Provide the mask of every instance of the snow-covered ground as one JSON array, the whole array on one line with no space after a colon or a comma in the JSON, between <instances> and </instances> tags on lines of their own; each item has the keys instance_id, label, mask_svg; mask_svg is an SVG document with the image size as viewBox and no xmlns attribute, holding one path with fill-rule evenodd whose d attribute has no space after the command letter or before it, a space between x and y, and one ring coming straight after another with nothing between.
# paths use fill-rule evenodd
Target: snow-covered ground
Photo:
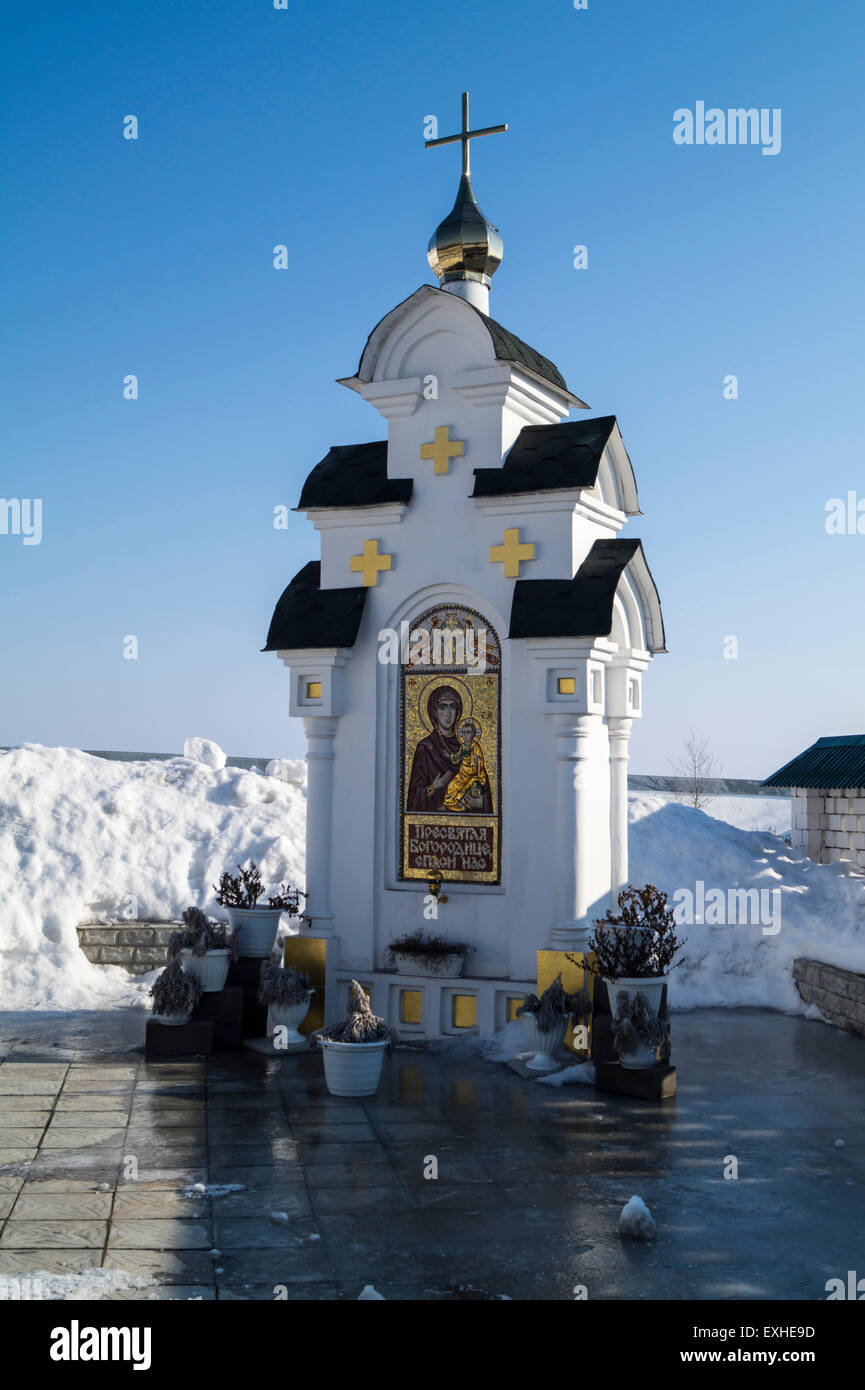
<instances>
[{"instance_id":1,"label":"snow-covered ground","mask_svg":"<svg viewBox=\"0 0 865 1390\"><path fill-rule=\"evenodd\" d=\"M204 740L188 740L184 756L165 761L125 763L96 758L75 750L26 745L0 756L0 1009L86 1008L145 1003L149 980L132 979L122 969L91 966L78 946L76 924L93 917L174 919L192 902L219 916L212 888L223 870L252 857L260 866L268 888L287 880L304 887L305 763L283 760L258 773L225 767L222 753ZM865 972L865 878L838 866L821 866L797 857L777 834L789 831L790 802L780 797L717 797L705 815L662 793L631 794L630 878L636 884L652 882L672 894L716 890L726 897L738 889L762 891L772 919L685 926L687 964L670 977L673 1007L756 1005L803 1011L789 971L795 955L809 955Z\"/></svg>"}]
</instances>

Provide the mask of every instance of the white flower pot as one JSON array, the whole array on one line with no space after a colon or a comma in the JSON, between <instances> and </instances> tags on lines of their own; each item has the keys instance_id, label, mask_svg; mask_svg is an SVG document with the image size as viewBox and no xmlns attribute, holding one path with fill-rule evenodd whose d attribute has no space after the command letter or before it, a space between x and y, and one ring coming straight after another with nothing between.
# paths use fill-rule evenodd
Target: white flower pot
<instances>
[{"instance_id":1,"label":"white flower pot","mask_svg":"<svg viewBox=\"0 0 865 1390\"><path fill-rule=\"evenodd\" d=\"M634 978L626 978L622 977L614 982L606 981L612 1018L615 1020L619 999L622 994L632 999L638 992L643 993L651 1009L657 1013L661 1005L663 990L666 981L666 977ZM649 1068L655 1065L657 1060L657 1049L644 1044L638 1046L634 1053L619 1056L620 1065L625 1069L640 1070Z\"/></svg>"},{"instance_id":2,"label":"white flower pot","mask_svg":"<svg viewBox=\"0 0 865 1390\"><path fill-rule=\"evenodd\" d=\"M360 1097L373 1095L378 1088L387 1041L381 1040L368 1043L345 1043L319 1038L319 1044L322 1050L326 1083L331 1094L340 1097Z\"/></svg>"},{"instance_id":3,"label":"white flower pot","mask_svg":"<svg viewBox=\"0 0 865 1390\"><path fill-rule=\"evenodd\" d=\"M189 1012L176 1014L164 1014L152 1013L152 1021L167 1026L181 1026L185 1024L189 1021L190 1016Z\"/></svg>"},{"instance_id":4,"label":"white flower pot","mask_svg":"<svg viewBox=\"0 0 865 1390\"><path fill-rule=\"evenodd\" d=\"M233 934L239 935L239 953L241 957L264 958L269 957L274 945L280 918L282 914L281 909L263 908L236 908L228 907L227 912Z\"/></svg>"},{"instance_id":5,"label":"white flower pot","mask_svg":"<svg viewBox=\"0 0 865 1390\"><path fill-rule=\"evenodd\" d=\"M315 991L312 987L308 991L306 1000L293 1004L269 1005L268 1033L272 1035L275 1027L284 1027L286 1032L282 1041L284 1045L294 1045L306 1041L299 1031L299 1026L307 1016L312 998Z\"/></svg>"},{"instance_id":6,"label":"white flower pot","mask_svg":"<svg viewBox=\"0 0 865 1390\"><path fill-rule=\"evenodd\" d=\"M394 952L393 957L398 974L424 976L446 979L462 977L465 964L465 955L461 953L452 953L438 958L422 957L415 954Z\"/></svg>"},{"instance_id":7,"label":"white flower pot","mask_svg":"<svg viewBox=\"0 0 865 1390\"><path fill-rule=\"evenodd\" d=\"M527 1050L536 1053L527 1064L528 1069L540 1072L558 1071L559 1064L552 1055L562 1044L566 1034L569 1020L564 1018L551 1030L539 1030L534 1014L521 1015Z\"/></svg>"},{"instance_id":8,"label":"white flower pot","mask_svg":"<svg viewBox=\"0 0 865 1390\"><path fill-rule=\"evenodd\" d=\"M202 956L196 956L190 948L183 948L180 953L183 970L198 980L203 993L218 992L224 988L230 961L230 950L225 948L208 951Z\"/></svg>"}]
</instances>

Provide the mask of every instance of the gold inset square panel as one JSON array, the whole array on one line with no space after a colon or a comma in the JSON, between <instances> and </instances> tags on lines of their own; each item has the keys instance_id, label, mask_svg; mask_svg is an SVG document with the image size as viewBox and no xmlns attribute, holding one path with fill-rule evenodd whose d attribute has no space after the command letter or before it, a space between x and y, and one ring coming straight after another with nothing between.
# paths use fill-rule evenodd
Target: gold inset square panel
<instances>
[{"instance_id":1,"label":"gold inset square panel","mask_svg":"<svg viewBox=\"0 0 865 1390\"><path fill-rule=\"evenodd\" d=\"M548 950L538 950L537 955L538 983L537 992L539 996L553 981L560 972L565 992L574 993L584 988L592 1000L594 992L594 977L585 966L586 953ZM570 1050L582 1052L575 1048L573 1025L569 1023L564 1043ZM588 1027L588 1046L591 1047L591 1016L578 1022ZM574 957L574 961L568 960L568 954Z\"/></svg>"},{"instance_id":2,"label":"gold inset square panel","mask_svg":"<svg viewBox=\"0 0 865 1390\"><path fill-rule=\"evenodd\" d=\"M558 693L562 695L575 695L576 687L575 677L559 677L557 684Z\"/></svg>"},{"instance_id":3,"label":"gold inset square panel","mask_svg":"<svg viewBox=\"0 0 865 1390\"><path fill-rule=\"evenodd\" d=\"M285 939L284 946L283 962L285 966L292 966L307 973L311 984L315 989L310 1008L305 1020L299 1026L299 1030L304 1033L308 1033L324 1026L325 1008L325 993L327 942L324 938L290 936Z\"/></svg>"},{"instance_id":4,"label":"gold inset square panel","mask_svg":"<svg viewBox=\"0 0 865 1390\"><path fill-rule=\"evenodd\" d=\"M318 681L309 681L306 685L306 698L311 699L321 699L322 695L322 682Z\"/></svg>"},{"instance_id":5,"label":"gold inset square panel","mask_svg":"<svg viewBox=\"0 0 865 1390\"><path fill-rule=\"evenodd\" d=\"M454 994L452 998L452 1025L456 1028L471 1028L477 1025L477 999L475 995L462 995Z\"/></svg>"},{"instance_id":6,"label":"gold inset square panel","mask_svg":"<svg viewBox=\"0 0 865 1390\"><path fill-rule=\"evenodd\" d=\"M422 1016L423 992L410 990L400 990L400 1019L403 1024L422 1024Z\"/></svg>"},{"instance_id":7,"label":"gold inset square panel","mask_svg":"<svg viewBox=\"0 0 865 1390\"><path fill-rule=\"evenodd\" d=\"M507 1004L506 1018L509 1023L517 1017L517 1011L525 1001L523 996L518 997L508 997Z\"/></svg>"}]
</instances>

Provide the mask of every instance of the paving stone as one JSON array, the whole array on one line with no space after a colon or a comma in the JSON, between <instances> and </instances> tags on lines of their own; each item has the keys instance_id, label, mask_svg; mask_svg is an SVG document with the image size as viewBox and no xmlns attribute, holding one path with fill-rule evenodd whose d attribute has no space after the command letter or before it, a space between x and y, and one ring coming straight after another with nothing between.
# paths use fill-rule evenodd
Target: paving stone
<instances>
[{"instance_id":1,"label":"paving stone","mask_svg":"<svg viewBox=\"0 0 865 1390\"><path fill-rule=\"evenodd\" d=\"M58 1110L54 1112L50 1127L52 1131L61 1128L125 1128L128 1120L127 1110L109 1110L105 1109L85 1110Z\"/></svg>"},{"instance_id":2,"label":"paving stone","mask_svg":"<svg viewBox=\"0 0 865 1390\"><path fill-rule=\"evenodd\" d=\"M19 1220L11 1218L5 1222L0 1240L0 1249L72 1249L82 1247L101 1251L106 1239L107 1222L99 1220L55 1219L41 1220L35 1219Z\"/></svg>"},{"instance_id":3,"label":"paving stone","mask_svg":"<svg viewBox=\"0 0 865 1390\"><path fill-rule=\"evenodd\" d=\"M79 1094L69 1094L64 1091L60 1094L54 1112L55 1116L63 1114L106 1112L116 1115L127 1115L129 1108L129 1097L117 1093L101 1094L90 1092Z\"/></svg>"},{"instance_id":4,"label":"paving stone","mask_svg":"<svg viewBox=\"0 0 865 1390\"><path fill-rule=\"evenodd\" d=\"M38 1123L41 1117L49 1117L52 1112L53 1104L51 1098L43 1095L0 1095L0 1127L8 1123L15 1123L15 1116L32 1114L35 1118L31 1120L18 1121L20 1123Z\"/></svg>"},{"instance_id":5,"label":"paving stone","mask_svg":"<svg viewBox=\"0 0 865 1390\"><path fill-rule=\"evenodd\" d=\"M38 1146L44 1132L44 1126L32 1127L18 1127L8 1126L4 1124L2 1128L2 1143L10 1148L34 1148Z\"/></svg>"},{"instance_id":6,"label":"paving stone","mask_svg":"<svg viewBox=\"0 0 865 1390\"><path fill-rule=\"evenodd\" d=\"M156 1218L169 1219L197 1219L208 1218L210 1213L209 1199L184 1196L179 1190L147 1184L129 1184L118 1191L114 1203L113 1216L115 1221Z\"/></svg>"},{"instance_id":7,"label":"paving stone","mask_svg":"<svg viewBox=\"0 0 865 1390\"><path fill-rule=\"evenodd\" d=\"M52 1124L44 1135L43 1146L44 1150L67 1149L80 1149L97 1146L103 1149L117 1146L123 1142L123 1130L113 1126L59 1126L55 1128Z\"/></svg>"},{"instance_id":8,"label":"paving stone","mask_svg":"<svg viewBox=\"0 0 865 1390\"><path fill-rule=\"evenodd\" d=\"M304 1172L299 1164L276 1162L268 1164L239 1164L234 1161L223 1161L211 1158L211 1182L222 1185L231 1184L242 1184L245 1189L256 1192L288 1185L293 1187L304 1184ZM222 1200L214 1197L214 1201Z\"/></svg>"},{"instance_id":9,"label":"paving stone","mask_svg":"<svg viewBox=\"0 0 865 1390\"><path fill-rule=\"evenodd\" d=\"M386 1152L380 1144L371 1142L361 1142L350 1145L350 1151L344 1143L324 1142L319 1144L301 1145L300 1150L301 1159L304 1165L313 1168L321 1164L341 1163L346 1164L377 1162L385 1162L387 1158Z\"/></svg>"},{"instance_id":10,"label":"paving stone","mask_svg":"<svg viewBox=\"0 0 865 1390\"><path fill-rule=\"evenodd\" d=\"M269 1215L258 1217L228 1217L220 1215L217 1206L214 1217L214 1239L216 1247L222 1250L252 1249L261 1250L272 1248L281 1250L293 1248L315 1230L307 1200L304 1194L298 1194L299 1209L296 1214L287 1211L289 1219L287 1223L271 1220Z\"/></svg>"},{"instance_id":11,"label":"paving stone","mask_svg":"<svg viewBox=\"0 0 865 1390\"><path fill-rule=\"evenodd\" d=\"M104 1258L103 1267L155 1279L158 1283L171 1285L214 1284L214 1261L210 1254L198 1249L137 1249L109 1246Z\"/></svg>"},{"instance_id":12,"label":"paving stone","mask_svg":"<svg viewBox=\"0 0 865 1390\"><path fill-rule=\"evenodd\" d=\"M112 1221L109 1237L109 1249L123 1248L128 1249L179 1250L191 1249L210 1250L213 1246L209 1220L180 1220L172 1218L144 1218L139 1219Z\"/></svg>"},{"instance_id":13,"label":"paving stone","mask_svg":"<svg viewBox=\"0 0 865 1390\"><path fill-rule=\"evenodd\" d=\"M21 1076L16 1065L7 1062L0 1069L0 1096L27 1096L31 1097L44 1096L54 1097L60 1090L62 1081L38 1076Z\"/></svg>"},{"instance_id":14,"label":"paving stone","mask_svg":"<svg viewBox=\"0 0 865 1390\"><path fill-rule=\"evenodd\" d=\"M12 1249L0 1248L0 1277L24 1277L38 1271L61 1274L74 1274L100 1266L100 1252L92 1249L59 1249L55 1248L27 1249Z\"/></svg>"},{"instance_id":15,"label":"paving stone","mask_svg":"<svg viewBox=\"0 0 865 1390\"><path fill-rule=\"evenodd\" d=\"M388 1186L399 1181L397 1170L391 1162L385 1158L381 1162L355 1164L350 1161L318 1164L306 1171L306 1179L309 1190L313 1193L321 1189L340 1188L350 1188L362 1191L371 1187Z\"/></svg>"},{"instance_id":16,"label":"paving stone","mask_svg":"<svg viewBox=\"0 0 865 1390\"><path fill-rule=\"evenodd\" d=\"M20 1148L14 1149L0 1148L0 1175L5 1168L14 1168L35 1158L37 1151L35 1145L25 1149Z\"/></svg>"},{"instance_id":17,"label":"paving stone","mask_svg":"<svg viewBox=\"0 0 865 1390\"><path fill-rule=\"evenodd\" d=\"M48 1192L38 1189L37 1185L27 1184L18 1197L14 1210L15 1221L28 1220L56 1221L61 1220L106 1220L111 1216L112 1202L112 1193L88 1192Z\"/></svg>"},{"instance_id":18,"label":"paving stone","mask_svg":"<svg viewBox=\"0 0 865 1390\"><path fill-rule=\"evenodd\" d=\"M21 1189L23 1194L36 1195L43 1193L70 1194L78 1193L86 1196L104 1191L101 1185L106 1180L100 1176L92 1177L78 1177L70 1176L65 1171L59 1176L28 1176ZM114 1191L114 1180L110 1184L110 1192Z\"/></svg>"},{"instance_id":19,"label":"paving stone","mask_svg":"<svg viewBox=\"0 0 865 1390\"><path fill-rule=\"evenodd\" d=\"M408 1209L415 1204L398 1182L386 1186L372 1187L345 1187L311 1188L311 1194L313 1206L317 1215L331 1213L371 1213L381 1219L390 1219L394 1214Z\"/></svg>"}]
</instances>

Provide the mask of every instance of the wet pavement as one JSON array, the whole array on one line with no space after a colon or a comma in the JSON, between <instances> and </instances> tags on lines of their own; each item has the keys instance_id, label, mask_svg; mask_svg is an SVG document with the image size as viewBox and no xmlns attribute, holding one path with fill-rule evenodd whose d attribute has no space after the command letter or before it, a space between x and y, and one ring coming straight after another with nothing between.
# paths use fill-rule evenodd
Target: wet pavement
<instances>
[{"instance_id":1,"label":"wet pavement","mask_svg":"<svg viewBox=\"0 0 865 1390\"><path fill-rule=\"evenodd\" d=\"M680 1090L675 1100L652 1104L599 1093L585 1085L552 1088L471 1054L400 1047L386 1063L378 1095L362 1102L328 1097L318 1055L272 1061L245 1051L202 1060L146 1062L140 1049L145 1017L141 1012L0 1016L0 1282L42 1272L85 1277L94 1270L122 1272L148 1282L108 1296L127 1298L355 1299L367 1283L388 1299L573 1299L582 1287L588 1299L825 1299L825 1281L865 1267L865 1043L817 1023L766 1012L709 1010L674 1016L673 1035ZM657 1222L657 1239L646 1246L619 1239L621 1207L636 1192L647 1202Z\"/></svg>"}]
</instances>

